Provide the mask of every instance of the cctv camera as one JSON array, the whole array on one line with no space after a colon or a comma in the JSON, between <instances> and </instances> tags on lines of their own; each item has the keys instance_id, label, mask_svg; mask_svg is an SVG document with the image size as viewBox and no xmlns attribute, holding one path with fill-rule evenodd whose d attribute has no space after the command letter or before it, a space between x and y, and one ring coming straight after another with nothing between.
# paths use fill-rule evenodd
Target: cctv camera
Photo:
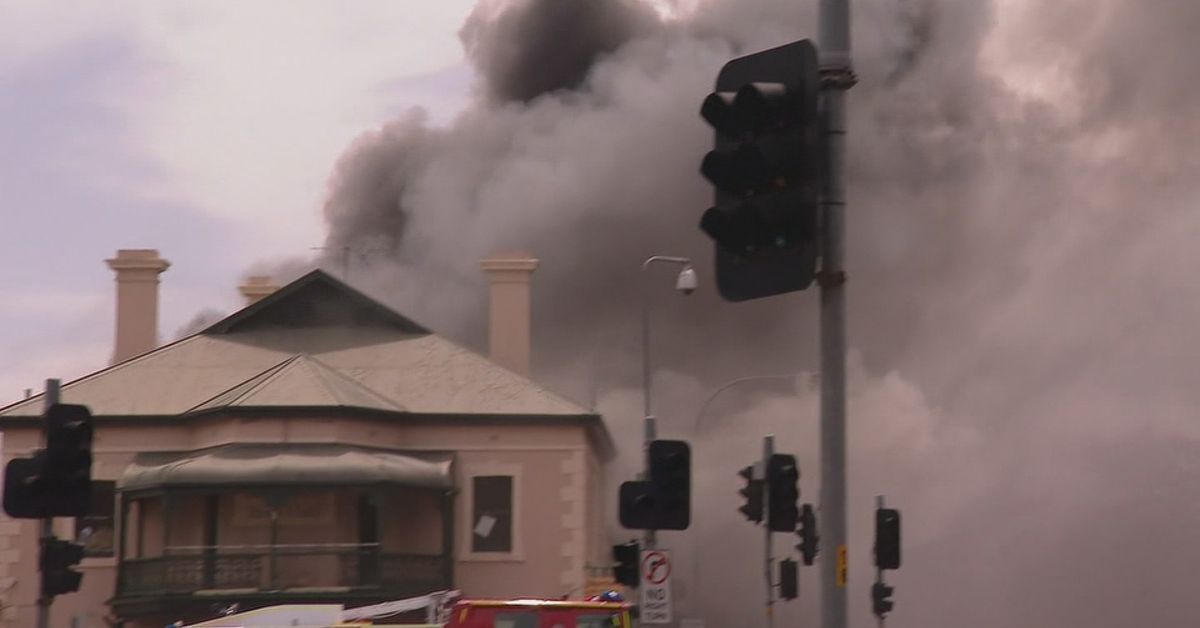
<instances>
[{"instance_id":1,"label":"cctv camera","mask_svg":"<svg viewBox=\"0 0 1200 628\"><path fill-rule=\"evenodd\" d=\"M677 277L676 288L684 294L689 295L696 290L698 282L696 274L693 268L689 266L681 271Z\"/></svg>"}]
</instances>

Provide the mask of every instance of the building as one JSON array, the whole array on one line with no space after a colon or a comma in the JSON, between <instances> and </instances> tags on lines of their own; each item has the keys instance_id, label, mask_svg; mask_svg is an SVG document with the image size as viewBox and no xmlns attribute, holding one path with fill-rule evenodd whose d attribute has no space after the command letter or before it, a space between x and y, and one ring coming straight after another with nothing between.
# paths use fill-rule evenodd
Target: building
<instances>
[{"instance_id":1,"label":"building","mask_svg":"<svg viewBox=\"0 0 1200 628\"><path fill-rule=\"evenodd\" d=\"M109 264L117 272L118 314L114 365L62 386L61 401L89 405L94 418L94 513L87 518L55 520L56 535L86 544L82 590L55 599L50 626L157 628L171 621L211 617L216 609L296 602L365 604L455 587L475 596L577 596L587 585L589 566L606 562L602 468L613 447L601 417L543 388L520 372L528 368L528 280L536 262L518 255L483 262L492 280L492 345L512 369L456 345L318 269L275 291L242 288L253 303L194 335L154 348L158 276L168 265L153 251L122 251ZM0 626L34 627L39 523L0 517ZM41 396L0 408L4 461L30 454L40 441Z\"/></svg>"}]
</instances>

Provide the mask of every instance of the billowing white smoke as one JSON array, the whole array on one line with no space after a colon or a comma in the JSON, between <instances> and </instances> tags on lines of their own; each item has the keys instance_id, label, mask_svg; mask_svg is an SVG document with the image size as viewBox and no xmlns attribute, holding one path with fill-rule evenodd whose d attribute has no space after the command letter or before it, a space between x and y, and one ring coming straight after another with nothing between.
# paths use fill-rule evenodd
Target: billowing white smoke
<instances>
[{"instance_id":1,"label":"billowing white smoke","mask_svg":"<svg viewBox=\"0 0 1200 628\"><path fill-rule=\"evenodd\" d=\"M893 576L898 604L889 626L1068 627L1184 626L1193 623L1188 605L1200 538L1200 439L1194 322L1200 319L1198 184L1200 82L1193 80L1191 41L1200 24L1200 2L856 0L854 34L859 85L851 92L848 240L850 277L851 601L853 624L868 622L870 507L879 492L905 512L905 566ZM623 450L614 479L631 477L638 450L638 311L643 279L652 281L661 433L693 440L697 488L694 529L663 538L696 562L698 588L681 593L685 610L718 625L754 625L761 621L761 533L738 518L736 470L758 456L764 433L801 458L805 499L817 501L816 396L809 378L795 392L776 384L733 388L705 410L704 429L692 428L701 400L723 381L751 374L815 373L815 294L805 293L738 305L722 304L709 289L686 299L670 294L670 277L640 276L639 263L650 254L689 255L707 276L710 245L695 226L710 196L696 169L711 135L695 112L721 64L735 55L816 33L814 4L780 0L712 0L663 21L636 4L582 0L580 12L555 11L553 0L490 3L471 19L463 35L480 72L479 103L446 129L430 129L411 116L367 134L346 153L330 185L328 246L371 251L377 266L362 283L437 329L480 347L484 291L476 260L496 248L527 247L544 261L535 279L535 370L553 385L584 400L594 392ZM803 570L801 600L782 607L778 625L816 617L816 571ZM540 64L557 49L570 61L539 77Z\"/></svg>"}]
</instances>

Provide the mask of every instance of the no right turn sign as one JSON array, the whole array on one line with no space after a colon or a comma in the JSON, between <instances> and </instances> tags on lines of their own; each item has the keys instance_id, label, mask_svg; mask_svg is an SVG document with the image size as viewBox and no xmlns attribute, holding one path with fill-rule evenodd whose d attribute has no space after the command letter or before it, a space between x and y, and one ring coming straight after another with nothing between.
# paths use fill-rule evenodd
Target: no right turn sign
<instances>
[{"instance_id":1,"label":"no right turn sign","mask_svg":"<svg viewBox=\"0 0 1200 628\"><path fill-rule=\"evenodd\" d=\"M640 590L641 594L640 621L647 624L665 624L672 622L672 606L670 592L670 583L672 566L669 550L647 550L640 553Z\"/></svg>"}]
</instances>

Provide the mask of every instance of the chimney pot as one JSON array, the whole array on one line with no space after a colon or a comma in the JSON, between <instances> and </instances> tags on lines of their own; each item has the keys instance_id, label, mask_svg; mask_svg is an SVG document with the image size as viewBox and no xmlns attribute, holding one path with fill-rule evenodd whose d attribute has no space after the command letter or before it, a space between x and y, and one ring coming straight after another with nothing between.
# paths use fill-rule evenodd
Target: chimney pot
<instances>
[{"instance_id":1,"label":"chimney pot","mask_svg":"<svg viewBox=\"0 0 1200 628\"><path fill-rule=\"evenodd\" d=\"M114 364L158 347L157 329L158 325L158 295L159 275L171 265L168 261L159 257L158 251L153 249L123 249L117 251L117 257L105 260L107 264L116 274L115 280L117 284L114 351L112 360Z\"/></svg>"},{"instance_id":2,"label":"chimney pot","mask_svg":"<svg viewBox=\"0 0 1200 628\"><path fill-rule=\"evenodd\" d=\"M273 283L270 276L262 275L256 275L247 277L244 283L237 288L246 300L246 306L251 305L279 289L279 286Z\"/></svg>"},{"instance_id":3,"label":"chimney pot","mask_svg":"<svg viewBox=\"0 0 1200 628\"><path fill-rule=\"evenodd\" d=\"M537 268L538 260L525 251L508 251L495 253L480 261L480 266L488 276L490 297L489 304L489 350L492 360L527 377L530 373L530 351L531 323L530 286L532 273Z\"/></svg>"}]
</instances>

